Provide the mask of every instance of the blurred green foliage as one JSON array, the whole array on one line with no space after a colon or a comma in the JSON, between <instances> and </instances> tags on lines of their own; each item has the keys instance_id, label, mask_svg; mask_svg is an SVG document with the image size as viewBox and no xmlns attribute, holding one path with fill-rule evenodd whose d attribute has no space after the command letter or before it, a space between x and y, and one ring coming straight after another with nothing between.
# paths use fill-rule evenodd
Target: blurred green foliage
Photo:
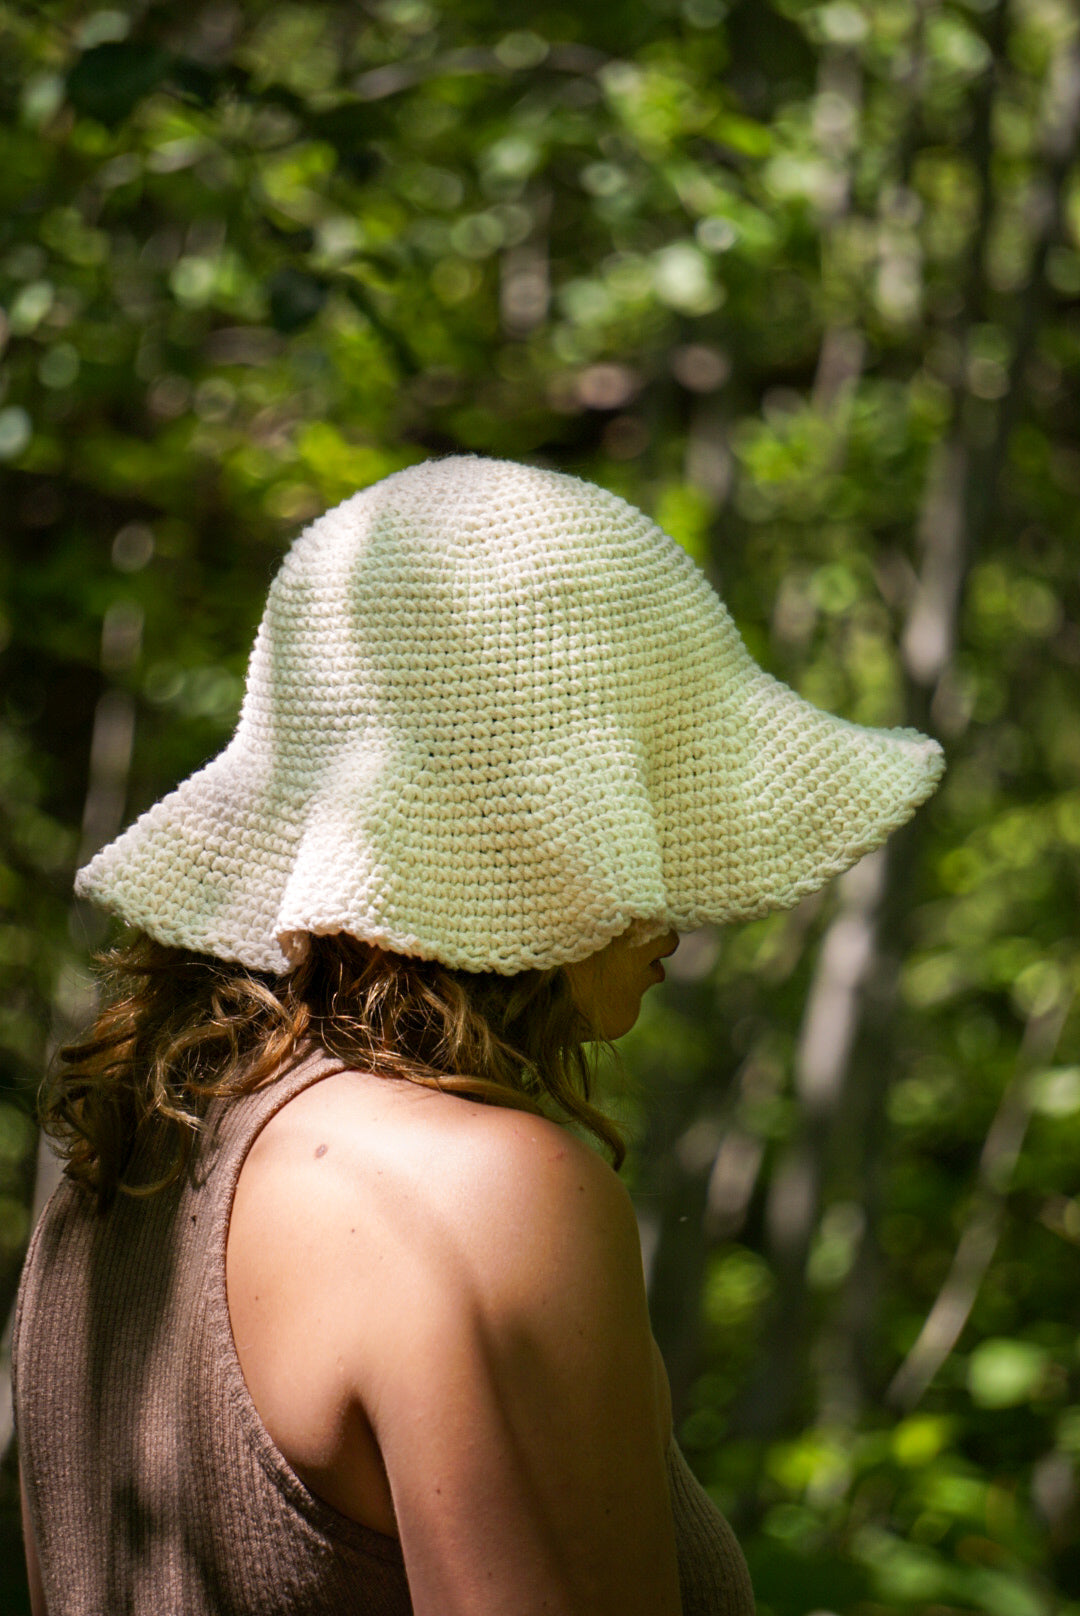
<instances>
[{"instance_id":1,"label":"blurred green foliage","mask_svg":"<svg viewBox=\"0 0 1080 1616\"><path fill-rule=\"evenodd\" d=\"M759 660L810 698L862 723L915 723L942 736L951 764L940 794L891 848L876 895L852 884L725 936L690 938L626 1048L635 1086L616 1097L637 1136L630 1168L683 1444L745 1540L763 1613L985 1611L995 1616L1080 1613L1080 1053L1075 1012L1080 784L1078 573L1080 315L1079 26L1072 0L618 0L598 8L421 0L30 6L0 2L0 461L3 699L0 721L0 1292L10 1301L30 1220L33 1092L51 1046L88 1012L87 959L103 925L69 900L75 863L223 744L237 712L247 652L272 568L304 520L361 486L427 455L463 450L528 459L599 480L653 513L710 572ZM943 1290L959 1321L924 1383L896 1380ZM835 1082L828 1105L814 1088L811 1033L821 1024Z\"/></svg>"}]
</instances>

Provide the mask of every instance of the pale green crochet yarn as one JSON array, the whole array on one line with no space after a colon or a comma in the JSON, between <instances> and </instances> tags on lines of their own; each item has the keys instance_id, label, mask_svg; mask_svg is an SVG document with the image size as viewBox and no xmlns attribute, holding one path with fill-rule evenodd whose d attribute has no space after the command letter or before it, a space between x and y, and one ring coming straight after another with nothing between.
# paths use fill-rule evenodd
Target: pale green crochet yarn
<instances>
[{"instance_id":1,"label":"pale green crochet yarn","mask_svg":"<svg viewBox=\"0 0 1080 1616\"><path fill-rule=\"evenodd\" d=\"M501 461L458 456L409 468L357 494L313 523L292 546L273 584L250 664L238 731L223 753L150 810L78 874L76 890L159 939L277 973L303 954L306 934L345 932L388 948L471 969L510 973L582 958L637 921L648 932L742 919L792 904L882 842L933 790L944 768L940 747L912 730L872 731L819 712L757 667L704 575L669 536L615 495L569 476Z\"/></svg>"}]
</instances>

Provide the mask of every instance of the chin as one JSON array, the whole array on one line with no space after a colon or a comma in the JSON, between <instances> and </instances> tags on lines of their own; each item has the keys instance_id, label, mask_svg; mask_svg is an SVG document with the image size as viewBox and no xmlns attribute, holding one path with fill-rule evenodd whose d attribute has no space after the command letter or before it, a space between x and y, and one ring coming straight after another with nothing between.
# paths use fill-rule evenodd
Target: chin
<instances>
[{"instance_id":1,"label":"chin","mask_svg":"<svg viewBox=\"0 0 1080 1616\"><path fill-rule=\"evenodd\" d=\"M612 1042L622 1037L633 1028L639 1018L640 1010L640 1001L631 1009L627 1009L605 1021L600 1028L601 1036L607 1040Z\"/></svg>"}]
</instances>

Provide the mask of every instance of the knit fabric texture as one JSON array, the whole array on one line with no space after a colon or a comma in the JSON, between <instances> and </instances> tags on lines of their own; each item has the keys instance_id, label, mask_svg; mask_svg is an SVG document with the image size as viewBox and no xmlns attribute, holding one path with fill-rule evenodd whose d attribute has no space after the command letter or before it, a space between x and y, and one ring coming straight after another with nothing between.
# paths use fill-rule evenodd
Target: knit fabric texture
<instances>
[{"instance_id":1,"label":"knit fabric texture","mask_svg":"<svg viewBox=\"0 0 1080 1616\"><path fill-rule=\"evenodd\" d=\"M229 1217L243 1160L262 1127L288 1101L341 1065L317 1053L261 1091L212 1104L185 1180L144 1200L121 1195L104 1215L66 1178L50 1200L31 1242L20 1287L12 1341L14 1408L20 1455L48 1610L59 1616L156 1616L183 1612L185 1616L408 1616L412 1609L405 1561L398 1542L345 1517L308 1490L271 1439L246 1388L227 1311L226 1256ZM745 1562L730 1528L671 1443L667 1464L684 1616L753 1616L754 1604ZM129 1176L136 1182L150 1182L162 1172L161 1143L145 1139Z\"/></svg>"},{"instance_id":2,"label":"knit fabric texture","mask_svg":"<svg viewBox=\"0 0 1080 1616\"><path fill-rule=\"evenodd\" d=\"M78 874L77 891L161 940L278 973L302 958L308 934L345 932L383 947L474 971L509 973L581 959L636 923L643 935L739 920L793 904L878 845L932 792L944 768L940 746L912 730L871 730L820 712L757 666L704 574L672 538L616 495L574 477L513 463L466 456L427 462L383 479L316 520L293 545L274 581L251 659L239 728L225 752L152 808Z\"/></svg>"}]
</instances>

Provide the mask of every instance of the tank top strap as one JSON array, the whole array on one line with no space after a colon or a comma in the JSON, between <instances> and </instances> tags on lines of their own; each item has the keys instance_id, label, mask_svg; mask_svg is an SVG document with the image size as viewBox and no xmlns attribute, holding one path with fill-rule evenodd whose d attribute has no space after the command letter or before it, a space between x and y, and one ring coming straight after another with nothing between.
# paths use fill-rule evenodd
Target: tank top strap
<instances>
[{"instance_id":1,"label":"tank top strap","mask_svg":"<svg viewBox=\"0 0 1080 1616\"><path fill-rule=\"evenodd\" d=\"M349 1069L346 1062L316 1047L304 1053L265 1085L248 1093L233 1097L215 1097L207 1108L197 1160L216 1173L220 1171L226 1159L231 1161L238 1153L237 1176L244 1157L257 1136L274 1115L306 1089L324 1078Z\"/></svg>"}]
</instances>

